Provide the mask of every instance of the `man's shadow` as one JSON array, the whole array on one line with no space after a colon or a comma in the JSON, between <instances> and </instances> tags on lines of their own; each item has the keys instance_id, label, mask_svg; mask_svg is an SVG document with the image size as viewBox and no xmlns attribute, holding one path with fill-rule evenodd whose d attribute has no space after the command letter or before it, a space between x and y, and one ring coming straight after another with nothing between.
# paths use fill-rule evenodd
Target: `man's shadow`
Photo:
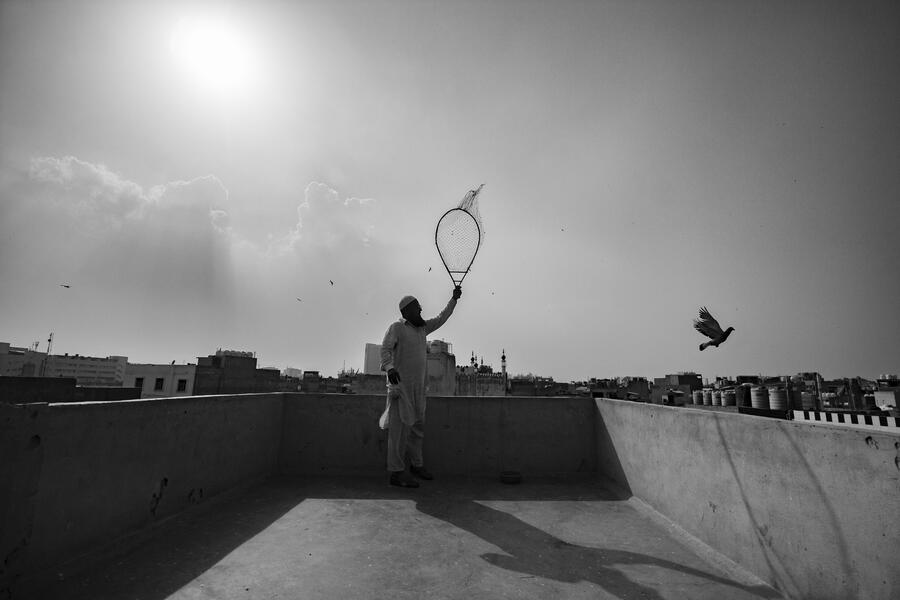
<instances>
[{"instance_id":1,"label":"man's shadow","mask_svg":"<svg viewBox=\"0 0 900 600\"><path fill-rule=\"evenodd\" d=\"M459 501L443 500L436 498L422 498L417 503L417 510L469 532L502 549L505 554L484 553L480 557L493 565L520 573L567 583L590 582L623 599L634 598L653 600L665 600L655 589L632 580L617 567L621 565L648 565L704 579L721 585L739 589L761 598L781 598L775 590L763 585L747 586L718 575L645 554L622 550L579 546L564 541L505 512L491 508L471 499Z\"/></svg>"}]
</instances>

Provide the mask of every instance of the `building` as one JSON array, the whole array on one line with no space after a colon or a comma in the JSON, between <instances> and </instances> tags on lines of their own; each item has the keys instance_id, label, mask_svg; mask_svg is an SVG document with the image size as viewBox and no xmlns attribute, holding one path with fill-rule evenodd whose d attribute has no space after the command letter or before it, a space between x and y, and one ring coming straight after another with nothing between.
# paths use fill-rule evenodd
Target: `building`
<instances>
[{"instance_id":1,"label":"building","mask_svg":"<svg viewBox=\"0 0 900 600\"><path fill-rule=\"evenodd\" d=\"M703 382L701 376L695 373L685 372L686 373L669 374L662 378L655 378L650 390L650 401L655 404L666 404L670 403L683 404L690 401L692 391L703 389Z\"/></svg>"},{"instance_id":2,"label":"building","mask_svg":"<svg viewBox=\"0 0 900 600\"><path fill-rule=\"evenodd\" d=\"M592 378L587 382L583 382L572 389L572 394L576 393L576 388L582 387L587 388L590 395L595 398L601 397L605 398L622 399L644 402L649 402L651 397L651 386L646 378L638 376L631 376L619 378L603 379Z\"/></svg>"},{"instance_id":3,"label":"building","mask_svg":"<svg viewBox=\"0 0 900 600\"><path fill-rule=\"evenodd\" d=\"M426 393L435 396L452 396L457 394L456 359L452 348L452 344L444 340L437 339L426 342ZM381 344L366 343L365 348L363 375L381 377L379 387L383 389L383 381L384 373L381 369ZM369 388L369 382L374 380L356 378L354 384L365 381L365 385L361 386L364 390Z\"/></svg>"},{"instance_id":4,"label":"building","mask_svg":"<svg viewBox=\"0 0 900 600\"><path fill-rule=\"evenodd\" d=\"M26 348L14 347L6 342L0 342L0 376L36 377L40 375L41 368L46 358L46 353L39 352L33 348Z\"/></svg>"},{"instance_id":5,"label":"building","mask_svg":"<svg viewBox=\"0 0 900 600\"><path fill-rule=\"evenodd\" d=\"M311 370L303 372L301 383L301 391L306 392L325 392L323 383L319 371Z\"/></svg>"},{"instance_id":6,"label":"building","mask_svg":"<svg viewBox=\"0 0 900 600\"><path fill-rule=\"evenodd\" d=\"M375 375L383 373L381 370L381 344L366 343L365 348L363 373L367 375Z\"/></svg>"},{"instance_id":7,"label":"building","mask_svg":"<svg viewBox=\"0 0 900 600\"><path fill-rule=\"evenodd\" d=\"M491 365L486 365L482 356L479 361L472 352L469 365L456 367L456 396L506 396L508 391L508 383L506 371L506 360L505 349L501 354L501 372L495 373Z\"/></svg>"},{"instance_id":8,"label":"building","mask_svg":"<svg viewBox=\"0 0 900 600\"><path fill-rule=\"evenodd\" d=\"M646 378L638 376L626 377L621 380L620 390L623 394L622 398L625 399L644 402L650 402L651 386L649 382Z\"/></svg>"},{"instance_id":9,"label":"building","mask_svg":"<svg viewBox=\"0 0 900 600\"><path fill-rule=\"evenodd\" d=\"M426 343L426 394L434 396L453 396L457 394L456 359L450 344L443 340L433 340Z\"/></svg>"},{"instance_id":10,"label":"building","mask_svg":"<svg viewBox=\"0 0 900 600\"><path fill-rule=\"evenodd\" d=\"M196 376L197 365L193 364L176 365L174 362L168 365L137 363L126 363L125 384L140 389L140 398L154 398L184 396L193 396Z\"/></svg>"},{"instance_id":11,"label":"building","mask_svg":"<svg viewBox=\"0 0 900 600\"><path fill-rule=\"evenodd\" d=\"M228 394L253 393L278 391L281 385L281 378L278 369L257 369L257 360L255 354L251 352L218 349L216 354L198 358L193 395Z\"/></svg>"},{"instance_id":12,"label":"building","mask_svg":"<svg viewBox=\"0 0 900 600\"><path fill-rule=\"evenodd\" d=\"M618 398L618 383L616 379L597 379L593 378L587 383L589 383L588 387L590 388L592 397L599 398Z\"/></svg>"},{"instance_id":13,"label":"building","mask_svg":"<svg viewBox=\"0 0 900 600\"><path fill-rule=\"evenodd\" d=\"M876 381L876 388L872 393L875 407L876 406L882 410L892 411L895 415L900 413L900 379L897 374L880 374Z\"/></svg>"},{"instance_id":14,"label":"building","mask_svg":"<svg viewBox=\"0 0 900 600\"><path fill-rule=\"evenodd\" d=\"M73 356L67 355L48 355L44 369L43 377L71 377L76 379L77 385L88 386L123 386L127 361L127 356L110 356L103 358L82 356L78 354Z\"/></svg>"},{"instance_id":15,"label":"building","mask_svg":"<svg viewBox=\"0 0 900 600\"><path fill-rule=\"evenodd\" d=\"M896 388L900 388L900 377L895 373L886 373L882 375L879 375L875 382L878 384L878 389Z\"/></svg>"},{"instance_id":16,"label":"building","mask_svg":"<svg viewBox=\"0 0 900 600\"><path fill-rule=\"evenodd\" d=\"M127 356L109 356L104 358L75 355L49 355L30 349L13 347L8 343L0 341L0 375L35 377L65 377L74 378L79 386L123 386Z\"/></svg>"},{"instance_id":17,"label":"building","mask_svg":"<svg viewBox=\"0 0 900 600\"><path fill-rule=\"evenodd\" d=\"M545 377L530 375L520 375L509 378L506 382L507 393L511 396L564 396L569 395L569 383L555 382L552 377Z\"/></svg>"},{"instance_id":18,"label":"building","mask_svg":"<svg viewBox=\"0 0 900 600\"><path fill-rule=\"evenodd\" d=\"M464 369L457 372L456 377L456 396L505 396L507 391L507 383L506 379L502 373L476 373L468 372Z\"/></svg>"}]
</instances>

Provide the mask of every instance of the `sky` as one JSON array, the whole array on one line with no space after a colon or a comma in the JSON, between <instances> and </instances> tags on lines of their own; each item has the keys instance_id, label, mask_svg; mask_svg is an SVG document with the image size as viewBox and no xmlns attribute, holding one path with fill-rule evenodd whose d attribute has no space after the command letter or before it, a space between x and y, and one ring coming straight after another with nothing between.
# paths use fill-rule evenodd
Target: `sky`
<instances>
[{"instance_id":1,"label":"sky","mask_svg":"<svg viewBox=\"0 0 900 600\"><path fill-rule=\"evenodd\" d=\"M430 338L449 341L461 365L474 353L497 370L505 348L510 374L534 373L565 381L694 371L706 375L822 373L826 378L900 373L900 5L895 2L556 2L504 1L178 2L2 0L0 4L0 340L25 347L54 333L53 354L124 355L132 362L192 362L221 348L256 352L260 365L335 373L363 366L365 343L379 343L406 293L418 297L427 318L439 313L453 286L434 245L434 225L470 189L486 184L478 200L485 233L453 317ZM701 352L693 321L702 305L734 332L724 345Z\"/></svg>"}]
</instances>

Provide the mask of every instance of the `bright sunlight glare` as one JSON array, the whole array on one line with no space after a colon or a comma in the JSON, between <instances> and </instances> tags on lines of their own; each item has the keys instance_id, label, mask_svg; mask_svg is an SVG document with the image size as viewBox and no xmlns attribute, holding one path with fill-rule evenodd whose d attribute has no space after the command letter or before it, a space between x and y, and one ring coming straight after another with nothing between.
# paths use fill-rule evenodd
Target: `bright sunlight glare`
<instances>
[{"instance_id":1,"label":"bright sunlight glare","mask_svg":"<svg viewBox=\"0 0 900 600\"><path fill-rule=\"evenodd\" d=\"M191 84L206 92L216 94L226 100L245 95L250 91L256 74L251 48L246 38L230 23L222 17L184 17L176 25L170 37L170 49L177 65Z\"/></svg>"}]
</instances>

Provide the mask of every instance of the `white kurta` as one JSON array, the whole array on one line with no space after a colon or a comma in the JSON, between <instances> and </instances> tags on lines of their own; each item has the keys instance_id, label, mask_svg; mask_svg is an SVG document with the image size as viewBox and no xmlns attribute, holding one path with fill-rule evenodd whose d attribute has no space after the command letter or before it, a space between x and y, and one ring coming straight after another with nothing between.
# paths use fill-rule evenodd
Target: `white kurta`
<instances>
[{"instance_id":1,"label":"white kurta","mask_svg":"<svg viewBox=\"0 0 900 600\"><path fill-rule=\"evenodd\" d=\"M425 325L417 328L405 319L392 323L384 336L381 349L381 369L386 372L393 367L400 373L401 381L396 385L387 382L388 396L385 410L379 421L381 429L388 428L391 403L397 401L401 421L408 426L424 421L425 407L425 388L427 372L426 345L426 336L441 327L451 315L457 303L456 298L452 298L437 317L425 321Z\"/></svg>"}]
</instances>

